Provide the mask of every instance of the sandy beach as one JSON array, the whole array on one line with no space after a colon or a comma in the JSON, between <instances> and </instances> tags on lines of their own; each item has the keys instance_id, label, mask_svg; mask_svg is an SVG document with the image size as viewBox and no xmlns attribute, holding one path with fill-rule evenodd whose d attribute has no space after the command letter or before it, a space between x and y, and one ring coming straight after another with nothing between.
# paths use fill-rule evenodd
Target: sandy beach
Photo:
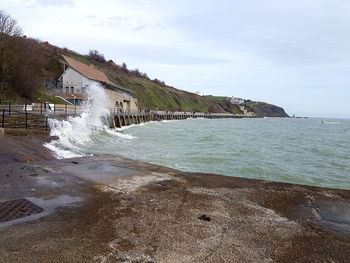
<instances>
[{"instance_id":1,"label":"sandy beach","mask_svg":"<svg viewBox=\"0 0 350 263\"><path fill-rule=\"evenodd\" d=\"M0 222L0 262L158 262L347 262L350 254L350 191L321 188L208 174L187 173L164 167L128 159L120 156L100 155L61 160L55 159L49 151L40 145L51 138L46 134L38 136L0 136L0 202L25 199L40 208L42 212L13 220Z\"/></svg>"}]
</instances>

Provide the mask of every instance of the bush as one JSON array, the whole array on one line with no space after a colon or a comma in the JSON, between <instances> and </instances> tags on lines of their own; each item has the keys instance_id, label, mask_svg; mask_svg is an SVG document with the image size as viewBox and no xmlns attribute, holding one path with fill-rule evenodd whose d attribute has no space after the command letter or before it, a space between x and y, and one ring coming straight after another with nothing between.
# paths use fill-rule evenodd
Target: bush
<instances>
[{"instance_id":1,"label":"bush","mask_svg":"<svg viewBox=\"0 0 350 263\"><path fill-rule=\"evenodd\" d=\"M96 61L97 62L102 63L106 63L106 62L105 58L103 54L96 50L90 50L88 56L88 58Z\"/></svg>"}]
</instances>

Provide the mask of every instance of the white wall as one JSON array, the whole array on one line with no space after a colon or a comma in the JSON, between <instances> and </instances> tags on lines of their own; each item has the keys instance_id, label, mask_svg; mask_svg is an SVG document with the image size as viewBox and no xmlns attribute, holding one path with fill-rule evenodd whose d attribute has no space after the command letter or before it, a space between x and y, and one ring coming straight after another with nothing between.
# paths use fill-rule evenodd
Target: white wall
<instances>
[{"instance_id":1,"label":"white wall","mask_svg":"<svg viewBox=\"0 0 350 263\"><path fill-rule=\"evenodd\" d=\"M69 94L71 91L71 87L74 87L74 93L82 93L82 87L86 87L92 84L98 82L89 79L84 76L77 71L69 67L62 75L62 83L63 91L61 92L65 93L66 91L66 87L69 87Z\"/></svg>"},{"instance_id":2,"label":"white wall","mask_svg":"<svg viewBox=\"0 0 350 263\"><path fill-rule=\"evenodd\" d=\"M69 67L62 75L60 79L62 80L63 88L63 93L66 93L66 87L69 87L69 93L71 93L71 87L74 87L74 93L82 93L82 87L87 87L93 84L98 84L99 82L89 79L77 71ZM109 100L107 105L112 111L116 108L120 108L120 103L122 103L122 107L124 111L132 110L133 111L137 110L137 100L131 96L121 91L119 92L106 88L105 90L107 94ZM116 107L116 102L118 102L119 107Z\"/></svg>"}]
</instances>

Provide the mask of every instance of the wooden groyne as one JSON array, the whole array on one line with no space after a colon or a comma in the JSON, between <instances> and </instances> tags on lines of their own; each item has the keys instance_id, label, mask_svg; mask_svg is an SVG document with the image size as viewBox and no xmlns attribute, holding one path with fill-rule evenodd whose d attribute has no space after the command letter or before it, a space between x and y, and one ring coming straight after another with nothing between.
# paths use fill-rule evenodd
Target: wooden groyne
<instances>
[{"instance_id":1,"label":"wooden groyne","mask_svg":"<svg viewBox=\"0 0 350 263\"><path fill-rule=\"evenodd\" d=\"M110 115L110 119L107 121L110 128L119 128L130 125L143 123L152 121L173 120L183 120L191 118L194 119L200 118L205 119L231 118L237 118L239 117L232 114L223 114L207 113L185 112L171 112L161 111L163 112L155 111L150 111L148 112L136 112L118 113L114 113Z\"/></svg>"}]
</instances>

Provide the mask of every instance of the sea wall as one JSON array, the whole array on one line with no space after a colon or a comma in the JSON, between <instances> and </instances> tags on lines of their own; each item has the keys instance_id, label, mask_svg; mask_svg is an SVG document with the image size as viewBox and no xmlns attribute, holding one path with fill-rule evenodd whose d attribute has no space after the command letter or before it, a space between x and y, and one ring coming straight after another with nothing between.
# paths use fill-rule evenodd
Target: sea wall
<instances>
[{"instance_id":1,"label":"sea wall","mask_svg":"<svg viewBox=\"0 0 350 263\"><path fill-rule=\"evenodd\" d=\"M106 87L105 91L107 95L108 99L107 105L106 106L110 109L112 109L116 111L120 110L124 112L132 111L134 112L138 110L137 103L137 99L133 98L132 96L125 93L117 92Z\"/></svg>"}]
</instances>

